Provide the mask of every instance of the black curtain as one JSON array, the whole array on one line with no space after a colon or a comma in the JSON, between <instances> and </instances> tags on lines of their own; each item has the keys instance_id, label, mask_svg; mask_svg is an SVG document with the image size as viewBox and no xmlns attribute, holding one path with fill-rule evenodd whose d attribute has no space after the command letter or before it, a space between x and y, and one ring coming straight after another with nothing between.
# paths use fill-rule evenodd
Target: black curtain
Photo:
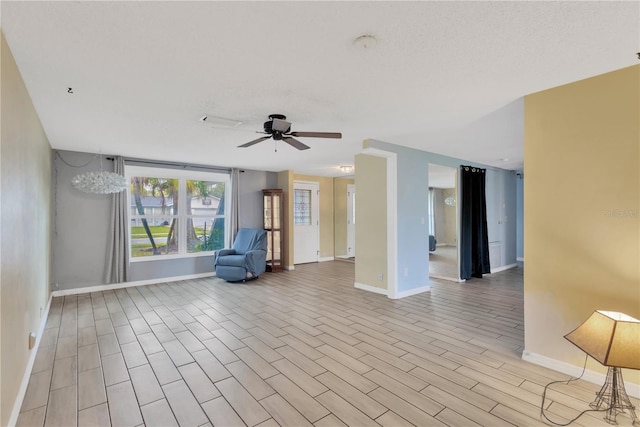
<instances>
[{"instance_id":1,"label":"black curtain","mask_svg":"<svg viewBox=\"0 0 640 427\"><path fill-rule=\"evenodd\" d=\"M488 239L485 188L486 169L461 165L461 219L460 242L461 264L461 279L482 278L483 274L490 273L489 248Z\"/></svg>"}]
</instances>

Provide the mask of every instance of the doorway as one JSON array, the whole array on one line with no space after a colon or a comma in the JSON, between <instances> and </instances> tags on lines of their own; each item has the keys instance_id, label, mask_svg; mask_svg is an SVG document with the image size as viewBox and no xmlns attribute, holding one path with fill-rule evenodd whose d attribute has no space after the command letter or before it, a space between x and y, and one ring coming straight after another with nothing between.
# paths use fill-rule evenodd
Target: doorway
<instances>
[{"instance_id":1,"label":"doorway","mask_svg":"<svg viewBox=\"0 0 640 427\"><path fill-rule=\"evenodd\" d=\"M319 182L294 181L293 220L294 218L294 264L298 264L318 262L319 250L319 208L318 204Z\"/></svg>"},{"instance_id":2,"label":"doorway","mask_svg":"<svg viewBox=\"0 0 640 427\"><path fill-rule=\"evenodd\" d=\"M429 237L430 241L429 248L429 277L459 282L458 241L458 213L457 168L433 164L429 164Z\"/></svg>"},{"instance_id":3,"label":"doorway","mask_svg":"<svg viewBox=\"0 0 640 427\"><path fill-rule=\"evenodd\" d=\"M347 187L347 256L350 258L355 258L356 249L355 234L355 228L356 224L355 217L355 206L356 188L354 184L348 184Z\"/></svg>"}]
</instances>

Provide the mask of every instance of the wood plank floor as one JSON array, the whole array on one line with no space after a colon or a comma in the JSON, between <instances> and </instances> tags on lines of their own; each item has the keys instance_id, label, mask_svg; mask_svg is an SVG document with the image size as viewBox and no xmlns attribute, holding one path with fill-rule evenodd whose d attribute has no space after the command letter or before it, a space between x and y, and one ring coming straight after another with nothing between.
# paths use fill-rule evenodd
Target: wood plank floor
<instances>
[{"instance_id":1,"label":"wood plank floor","mask_svg":"<svg viewBox=\"0 0 640 427\"><path fill-rule=\"evenodd\" d=\"M54 298L17 425L21 426L172 426L344 426L475 426L542 425L538 411L544 384L567 376L521 361L523 342L523 270L515 269L460 284L434 281L432 291L396 301L353 288L354 264L337 261L297 266L295 270L265 275L246 284L230 284L214 277ZM552 393L547 410L561 422L586 409L598 386L579 381ZM607 425L599 414L583 416L575 425ZM620 425L630 425L629 417L618 415Z\"/></svg>"},{"instance_id":2,"label":"wood plank floor","mask_svg":"<svg viewBox=\"0 0 640 427\"><path fill-rule=\"evenodd\" d=\"M447 246L443 245L437 247L435 251L430 251L428 255L429 259L429 273L430 277L456 281L457 283L459 276L458 272L457 251L457 246Z\"/></svg>"}]
</instances>

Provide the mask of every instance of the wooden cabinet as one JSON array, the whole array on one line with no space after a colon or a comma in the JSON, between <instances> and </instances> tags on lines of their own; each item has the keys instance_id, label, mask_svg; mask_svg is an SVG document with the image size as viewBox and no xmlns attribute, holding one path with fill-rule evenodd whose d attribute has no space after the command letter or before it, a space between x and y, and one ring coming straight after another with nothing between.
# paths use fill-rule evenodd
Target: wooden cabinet
<instances>
[{"instance_id":1,"label":"wooden cabinet","mask_svg":"<svg viewBox=\"0 0 640 427\"><path fill-rule=\"evenodd\" d=\"M267 230L268 247L267 252L267 263L266 267L267 271L273 272L282 271L283 241L282 229L283 225L283 189L263 189L263 221L264 229Z\"/></svg>"}]
</instances>

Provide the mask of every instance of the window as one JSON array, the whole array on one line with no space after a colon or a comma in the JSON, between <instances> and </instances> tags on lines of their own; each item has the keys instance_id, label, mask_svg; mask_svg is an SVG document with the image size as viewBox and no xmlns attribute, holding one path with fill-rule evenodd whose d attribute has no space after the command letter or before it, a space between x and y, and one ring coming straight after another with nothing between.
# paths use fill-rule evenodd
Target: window
<instances>
[{"instance_id":1,"label":"window","mask_svg":"<svg viewBox=\"0 0 640 427\"><path fill-rule=\"evenodd\" d=\"M301 189L294 189L294 225L311 225L311 190Z\"/></svg>"},{"instance_id":2,"label":"window","mask_svg":"<svg viewBox=\"0 0 640 427\"><path fill-rule=\"evenodd\" d=\"M230 178L228 174L131 166L127 166L126 171L130 184L128 191L130 203L129 215L130 239L130 261L209 255L227 245L228 228L225 202L230 190Z\"/></svg>"}]
</instances>

